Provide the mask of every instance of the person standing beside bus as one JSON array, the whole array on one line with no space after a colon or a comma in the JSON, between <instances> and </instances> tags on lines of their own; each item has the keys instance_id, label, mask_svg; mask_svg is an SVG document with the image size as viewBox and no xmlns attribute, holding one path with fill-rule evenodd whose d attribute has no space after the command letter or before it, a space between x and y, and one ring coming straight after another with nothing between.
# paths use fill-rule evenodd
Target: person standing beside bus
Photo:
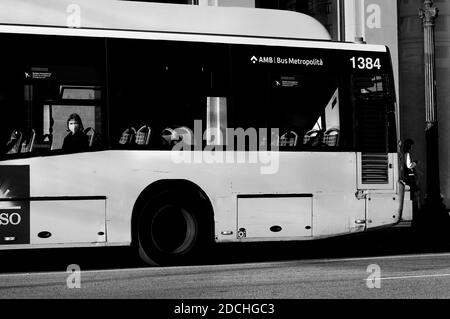
<instances>
[{"instance_id":1,"label":"person standing beside bus","mask_svg":"<svg viewBox=\"0 0 450 319\"><path fill-rule=\"evenodd\" d=\"M417 178L417 169L418 161L412 159L412 155L411 154L413 149L414 141L411 139L406 139L403 144L404 162L404 168L405 182L410 188L410 198L413 203L412 211L413 209L413 215L417 215L420 209L420 201L419 186L419 182Z\"/></svg>"},{"instance_id":2,"label":"person standing beside bus","mask_svg":"<svg viewBox=\"0 0 450 319\"><path fill-rule=\"evenodd\" d=\"M410 186L411 192L413 194L417 191L418 187L417 188L416 172L416 168L418 161L416 161L412 160L411 153L413 148L414 142L412 139L406 139L403 146L404 158L405 180L406 184Z\"/></svg>"},{"instance_id":3,"label":"person standing beside bus","mask_svg":"<svg viewBox=\"0 0 450 319\"><path fill-rule=\"evenodd\" d=\"M74 113L69 116L67 123L67 131L69 132L64 139L62 149L69 152L78 152L87 150L89 144L88 137L84 132L84 128L81 119L79 115Z\"/></svg>"}]
</instances>

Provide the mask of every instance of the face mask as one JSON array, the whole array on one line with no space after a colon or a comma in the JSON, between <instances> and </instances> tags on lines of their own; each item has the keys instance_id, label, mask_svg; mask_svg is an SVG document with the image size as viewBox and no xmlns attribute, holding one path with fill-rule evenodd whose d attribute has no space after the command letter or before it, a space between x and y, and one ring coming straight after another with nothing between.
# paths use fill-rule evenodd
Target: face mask
<instances>
[{"instance_id":1,"label":"face mask","mask_svg":"<svg viewBox=\"0 0 450 319\"><path fill-rule=\"evenodd\" d=\"M79 124L75 124L69 123L69 127L68 125L70 131L73 133L75 133L77 130L78 132Z\"/></svg>"}]
</instances>

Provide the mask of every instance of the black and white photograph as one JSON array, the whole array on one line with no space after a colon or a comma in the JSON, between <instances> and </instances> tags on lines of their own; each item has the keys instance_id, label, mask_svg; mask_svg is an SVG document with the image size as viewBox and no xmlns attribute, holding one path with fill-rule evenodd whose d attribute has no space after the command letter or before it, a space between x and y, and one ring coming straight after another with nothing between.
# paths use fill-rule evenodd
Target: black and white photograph
<instances>
[{"instance_id":1,"label":"black and white photograph","mask_svg":"<svg viewBox=\"0 0 450 319\"><path fill-rule=\"evenodd\" d=\"M139 300L161 312L157 318L288 318L307 301L450 299L450 1L414 0L177 0L169 1L85 0L0 0L0 300L12 302L37 300L72 301Z\"/></svg>"}]
</instances>

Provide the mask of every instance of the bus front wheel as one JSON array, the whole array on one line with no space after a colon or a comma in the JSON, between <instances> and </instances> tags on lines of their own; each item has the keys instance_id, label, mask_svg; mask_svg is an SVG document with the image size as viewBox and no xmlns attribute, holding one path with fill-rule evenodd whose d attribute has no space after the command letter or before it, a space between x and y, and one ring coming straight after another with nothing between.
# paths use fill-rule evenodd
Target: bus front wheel
<instances>
[{"instance_id":1,"label":"bus front wheel","mask_svg":"<svg viewBox=\"0 0 450 319\"><path fill-rule=\"evenodd\" d=\"M177 265L189 263L199 259L208 242L207 222L204 206L196 196L180 196L180 193L175 191L165 191L149 199L142 207L140 211L138 229L139 253L142 259L148 264L161 266L166 265Z\"/></svg>"}]
</instances>

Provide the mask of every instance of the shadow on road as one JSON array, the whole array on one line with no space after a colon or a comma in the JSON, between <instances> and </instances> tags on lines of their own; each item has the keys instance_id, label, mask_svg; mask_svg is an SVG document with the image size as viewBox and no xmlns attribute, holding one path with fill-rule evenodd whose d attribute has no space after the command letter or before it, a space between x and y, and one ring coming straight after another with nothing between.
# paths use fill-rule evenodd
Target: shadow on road
<instances>
[{"instance_id":1,"label":"shadow on road","mask_svg":"<svg viewBox=\"0 0 450 319\"><path fill-rule=\"evenodd\" d=\"M395 228L397 229L379 230L374 232L358 234L312 241L292 242L256 243L234 244L222 244L219 251L217 250L214 262L226 263L237 262L255 262L289 260L335 258L367 257L389 255L395 255L421 253L427 253L450 252L450 240L435 237L431 239L428 234L423 236L410 228ZM220 255L217 254L220 250Z\"/></svg>"},{"instance_id":2,"label":"shadow on road","mask_svg":"<svg viewBox=\"0 0 450 319\"><path fill-rule=\"evenodd\" d=\"M331 258L364 257L387 255L419 253L446 252L450 251L450 246L448 241L431 240L427 237L423 237L409 229L400 228L314 241L290 242L219 244L214 246L208 254L208 259L200 262L203 264L221 264L278 261L283 260L293 260ZM139 258L135 250L128 247L113 247L109 248L90 248L46 249L10 251L0 251L0 273L31 272L65 271L70 264L78 264L82 270L135 268L147 266Z\"/></svg>"}]
</instances>

